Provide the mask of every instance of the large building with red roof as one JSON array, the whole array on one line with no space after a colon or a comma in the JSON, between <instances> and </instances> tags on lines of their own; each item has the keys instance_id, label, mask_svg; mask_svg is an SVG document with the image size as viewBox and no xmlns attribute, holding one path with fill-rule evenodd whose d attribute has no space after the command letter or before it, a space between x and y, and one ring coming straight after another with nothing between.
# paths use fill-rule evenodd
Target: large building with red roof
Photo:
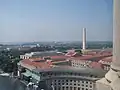
<instances>
[{"instance_id":1,"label":"large building with red roof","mask_svg":"<svg viewBox=\"0 0 120 90\"><path fill-rule=\"evenodd\" d=\"M72 57L68 59L71 61L71 66L79 68L77 67L89 67L92 62L96 62L99 63L99 61L104 59L105 58L110 57L113 55L108 53L109 54L104 53L106 54L102 54L90 55L84 55L77 57Z\"/></svg>"},{"instance_id":2,"label":"large building with red roof","mask_svg":"<svg viewBox=\"0 0 120 90\"><path fill-rule=\"evenodd\" d=\"M38 87L45 90L95 90L95 81L102 77L106 72L103 67L103 64L106 64L109 60L112 55L110 52L104 51L100 51L95 53L95 51L93 52L91 51L84 54L79 53L74 51L71 51L66 54L56 53L58 54L44 54L39 53L39 56L37 52L37 55L40 57L33 57L25 58L18 63L18 75L22 80L26 80L29 84L29 82L35 83L31 85L37 85L37 87ZM106 62L103 62L104 61Z\"/></svg>"}]
</instances>

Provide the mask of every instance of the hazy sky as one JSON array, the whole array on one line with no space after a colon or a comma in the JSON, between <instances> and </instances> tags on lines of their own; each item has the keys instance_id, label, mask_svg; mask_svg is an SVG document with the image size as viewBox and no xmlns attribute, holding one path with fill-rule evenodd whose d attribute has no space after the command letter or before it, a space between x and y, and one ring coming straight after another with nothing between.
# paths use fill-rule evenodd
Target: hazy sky
<instances>
[{"instance_id":1,"label":"hazy sky","mask_svg":"<svg viewBox=\"0 0 120 90\"><path fill-rule=\"evenodd\" d=\"M82 28L85 27L87 28L87 39L90 41L95 41L99 40L100 41L104 40L104 41L108 40L112 40L112 0L0 0L0 42L11 42L40 41L81 41L82 39Z\"/></svg>"}]
</instances>

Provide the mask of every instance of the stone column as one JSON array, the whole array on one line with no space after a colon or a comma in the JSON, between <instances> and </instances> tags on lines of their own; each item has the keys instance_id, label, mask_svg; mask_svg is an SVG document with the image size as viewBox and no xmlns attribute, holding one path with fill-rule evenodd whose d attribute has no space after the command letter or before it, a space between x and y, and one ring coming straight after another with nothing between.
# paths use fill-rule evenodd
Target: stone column
<instances>
[{"instance_id":1,"label":"stone column","mask_svg":"<svg viewBox=\"0 0 120 90\"><path fill-rule=\"evenodd\" d=\"M105 76L105 78L103 78L100 80L98 80L96 84L97 90L120 90L120 0L113 0L113 58L111 68Z\"/></svg>"},{"instance_id":2,"label":"stone column","mask_svg":"<svg viewBox=\"0 0 120 90\"><path fill-rule=\"evenodd\" d=\"M120 71L120 0L113 0L113 59L111 67L115 69Z\"/></svg>"},{"instance_id":3,"label":"stone column","mask_svg":"<svg viewBox=\"0 0 120 90\"><path fill-rule=\"evenodd\" d=\"M113 0L113 58L111 68L109 72L105 75L105 78L111 82L115 80L117 77L118 79L118 75L119 73L117 72L120 72L120 0Z\"/></svg>"}]
</instances>

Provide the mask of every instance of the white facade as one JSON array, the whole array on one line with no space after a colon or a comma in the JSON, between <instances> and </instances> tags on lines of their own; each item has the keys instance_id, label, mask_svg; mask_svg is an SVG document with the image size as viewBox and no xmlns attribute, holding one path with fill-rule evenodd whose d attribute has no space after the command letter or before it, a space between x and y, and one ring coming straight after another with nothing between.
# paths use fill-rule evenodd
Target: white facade
<instances>
[{"instance_id":1,"label":"white facade","mask_svg":"<svg viewBox=\"0 0 120 90\"><path fill-rule=\"evenodd\" d=\"M83 60L71 60L71 66L74 67L78 67L76 68L81 67L86 67L86 68L90 66L88 65L92 62L91 61Z\"/></svg>"},{"instance_id":2,"label":"white facade","mask_svg":"<svg viewBox=\"0 0 120 90\"><path fill-rule=\"evenodd\" d=\"M99 63L101 63L103 65L103 69L109 71L107 70L111 70L110 69L111 62L107 62L107 61L100 60Z\"/></svg>"},{"instance_id":3,"label":"white facade","mask_svg":"<svg viewBox=\"0 0 120 90\"><path fill-rule=\"evenodd\" d=\"M29 55L20 55L20 59L24 60L25 59L30 59L32 57Z\"/></svg>"}]
</instances>

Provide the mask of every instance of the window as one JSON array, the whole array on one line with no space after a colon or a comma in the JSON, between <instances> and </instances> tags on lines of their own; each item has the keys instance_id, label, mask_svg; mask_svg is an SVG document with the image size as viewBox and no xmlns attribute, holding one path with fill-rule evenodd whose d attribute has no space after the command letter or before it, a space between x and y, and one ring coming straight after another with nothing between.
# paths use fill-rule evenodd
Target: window
<instances>
[{"instance_id":1,"label":"window","mask_svg":"<svg viewBox=\"0 0 120 90\"><path fill-rule=\"evenodd\" d=\"M58 86L58 90L61 90L60 86L59 88Z\"/></svg>"},{"instance_id":2,"label":"window","mask_svg":"<svg viewBox=\"0 0 120 90\"><path fill-rule=\"evenodd\" d=\"M76 90L76 87L74 87L74 90Z\"/></svg>"},{"instance_id":3,"label":"window","mask_svg":"<svg viewBox=\"0 0 120 90\"><path fill-rule=\"evenodd\" d=\"M62 90L66 89L64 88L66 87L62 87Z\"/></svg>"},{"instance_id":4,"label":"window","mask_svg":"<svg viewBox=\"0 0 120 90\"><path fill-rule=\"evenodd\" d=\"M81 85L84 86L84 84Z\"/></svg>"},{"instance_id":5,"label":"window","mask_svg":"<svg viewBox=\"0 0 120 90\"><path fill-rule=\"evenodd\" d=\"M78 90L80 90L80 87L78 87Z\"/></svg>"},{"instance_id":6,"label":"window","mask_svg":"<svg viewBox=\"0 0 120 90\"><path fill-rule=\"evenodd\" d=\"M66 90L68 90L68 87L66 87Z\"/></svg>"},{"instance_id":7,"label":"window","mask_svg":"<svg viewBox=\"0 0 120 90\"><path fill-rule=\"evenodd\" d=\"M90 75L90 77L93 77L93 75Z\"/></svg>"},{"instance_id":8,"label":"window","mask_svg":"<svg viewBox=\"0 0 120 90\"><path fill-rule=\"evenodd\" d=\"M91 84L90 87L91 88L92 88Z\"/></svg>"},{"instance_id":9,"label":"window","mask_svg":"<svg viewBox=\"0 0 120 90\"><path fill-rule=\"evenodd\" d=\"M84 90L84 88L81 89Z\"/></svg>"},{"instance_id":10,"label":"window","mask_svg":"<svg viewBox=\"0 0 120 90\"><path fill-rule=\"evenodd\" d=\"M56 89L58 88L54 87L55 90L58 90Z\"/></svg>"},{"instance_id":11,"label":"window","mask_svg":"<svg viewBox=\"0 0 120 90\"><path fill-rule=\"evenodd\" d=\"M89 83L92 84L92 82Z\"/></svg>"}]
</instances>

